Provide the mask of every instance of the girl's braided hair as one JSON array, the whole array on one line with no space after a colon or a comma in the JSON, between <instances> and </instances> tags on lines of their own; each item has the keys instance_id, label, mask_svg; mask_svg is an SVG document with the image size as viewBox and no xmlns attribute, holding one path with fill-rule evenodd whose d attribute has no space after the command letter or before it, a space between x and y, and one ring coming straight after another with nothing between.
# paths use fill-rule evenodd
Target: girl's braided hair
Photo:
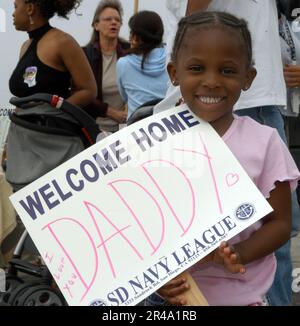
<instances>
[{"instance_id":1,"label":"girl's braided hair","mask_svg":"<svg viewBox=\"0 0 300 326\"><path fill-rule=\"evenodd\" d=\"M42 16L48 19L52 18L55 14L56 14L61 17L66 18L69 13L74 9L78 8L82 0L25 0L25 3L31 3L37 6Z\"/></svg>"},{"instance_id":2,"label":"girl's braided hair","mask_svg":"<svg viewBox=\"0 0 300 326\"><path fill-rule=\"evenodd\" d=\"M189 29L203 26L207 28L214 27L228 28L235 31L240 34L241 39L244 44L247 58L247 62L249 66L253 65L252 54L252 43L250 31L249 31L247 22L243 19L240 19L228 13L223 12L211 11L205 11L201 12L198 12L191 15L183 18L179 21L177 33L175 38L171 56L171 60L176 63L177 56L180 48L182 44L184 38L186 34Z\"/></svg>"}]
</instances>

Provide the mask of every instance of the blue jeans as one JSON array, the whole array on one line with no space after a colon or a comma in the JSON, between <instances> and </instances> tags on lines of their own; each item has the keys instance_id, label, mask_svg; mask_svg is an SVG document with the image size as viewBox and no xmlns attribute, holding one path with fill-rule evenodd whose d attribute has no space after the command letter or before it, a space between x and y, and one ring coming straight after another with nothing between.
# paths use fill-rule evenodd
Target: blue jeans
<instances>
[{"instance_id":1,"label":"blue jeans","mask_svg":"<svg viewBox=\"0 0 300 326\"><path fill-rule=\"evenodd\" d=\"M267 294L271 304L275 306L286 306L291 304L292 298L292 290L291 286L292 282L292 262L290 250L290 241L289 241L276 251L275 254L277 261L277 268L274 281L272 286ZM255 107L236 111L235 114L242 116L248 116L260 123L277 129L280 136L284 141L287 144L284 127L284 121L280 111L280 106L263 106L261 107ZM292 194L292 235L296 235L299 231L300 215L299 206L295 190Z\"/></svg>"}]
</instances>

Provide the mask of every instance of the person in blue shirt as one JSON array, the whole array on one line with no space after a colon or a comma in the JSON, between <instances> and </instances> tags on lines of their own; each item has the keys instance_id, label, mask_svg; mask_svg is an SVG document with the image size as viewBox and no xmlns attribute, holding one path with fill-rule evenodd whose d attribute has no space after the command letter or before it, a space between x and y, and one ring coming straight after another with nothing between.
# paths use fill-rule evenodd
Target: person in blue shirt
<instances>
[{"instance_id":1,"label":"person in blue shirt","mask_svg":"<svg viewBox=\"0 0 300 326\"><path fill-rule=\"evenodd\" d=\"M134 111L148 102L158 100L164 98L167 90L167 82L169 78L166 69L166 51L162 42L164 30L163 23L160 17L157 13L150 11L141 11L131 17L129 21L131 49L128 51L128 55L119 59L117 63L117 82L120 93L123 99L128 105L128 118L132 115Z\"/></svg>"}]
</instances>

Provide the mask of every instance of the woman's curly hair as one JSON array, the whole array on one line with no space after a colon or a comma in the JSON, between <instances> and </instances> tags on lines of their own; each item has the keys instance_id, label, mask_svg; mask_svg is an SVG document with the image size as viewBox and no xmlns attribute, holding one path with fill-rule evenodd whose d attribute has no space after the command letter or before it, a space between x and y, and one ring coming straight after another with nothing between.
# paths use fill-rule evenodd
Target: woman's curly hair
<instances>
[{"instance_id":1,"label":"woman's curly hair","mask_svg":"<svg viewBox=\"0 0 300 326\"><path fill-rule=\"evenodd\" d=\"M74 9L78 8L78 7L81 3L82 0L25 0L26 3L31 3L37 6L42 16L48 19L52 18L56 13L59 17L67 18L68 14Z\"/></svg>"}]
</instances>

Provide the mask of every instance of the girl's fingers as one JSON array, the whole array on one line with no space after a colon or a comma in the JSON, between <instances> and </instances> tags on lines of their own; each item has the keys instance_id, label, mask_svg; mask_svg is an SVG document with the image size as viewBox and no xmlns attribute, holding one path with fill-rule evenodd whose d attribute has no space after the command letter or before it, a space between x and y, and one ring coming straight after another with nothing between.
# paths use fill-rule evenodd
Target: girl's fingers
<instances>
[{"instance_id":1,"label":"girl's fingers","mask_svg":"<svg viewBox=\"0 0 300 326\"><path fill-rule=\"evenodd\" d=\"M284 76L291 77L295 77L299 76L299 73L292 72L292 71L285 70L283 71L284 75Z\"/></svg>"},{"instance_id":2,"label":"girl's fingers","mask_svg":"<svg viewBox=\"0 0 300 326\"><path fill-rule=\"evenodd\" d=\"M233 273L239 273L244 274L246 271L245 266L239 263L240 259L239 253L235 250L235 247L225 242L222 242L219 247L219 255L223 258L223 262L224 266Z\"/></svg>"},{"instance_id":3,"label":"girl's fingers","mask_svg":"<svg viewBox=\"0 0 300 326\"><path fill-rule=\"evenodd\" d=\"M235 268L236 265L237 267L237 255L235 254L230 254L230 255L225 257L224 260L224 265L230 268Z\"/></svg>"},{"instance_id":4,"label":"girl's fingers","mask_svg":"<svg viewBox=\"0 0 300 326\"><path fill-rule=\"evenodd\" d=\"M299 87L300 85L300 83L290 82L286 82L286 84L288 88L292 88Z\"/></svg>"},{"instance_id":5,"label":"girl's fingers","mask_svg":"<svg viewBox=\"0 0 300 326\"><path fill-rule=\"evenodd\" d=\"M231 272L235 273L239 273L243 274L245 273L245 269L244 266L240 265L235 265L234 270Z\"/></svg>"},{"instance_id":6,"label":"girl's fingers","mask_svg":"<svg viewBox=\"0 0 300 326\"><path fill-rule=\"evenodd\" d=\"M294 78L298 78L300 77L300 73L299 71L295 72L297 71L291 71L285 70L283 71L284 75L284 76Z\"/></svg>"},{"instance_id":7,"label":"girl's fingers","mask_svg":"<svg viewBox=\"0 0 300 326\"><path fill-rule=\"evenodd\" d=\"M186 283L186 279L181 277L177 278L175 278L170 281L165 285L164 284L164 288L172 288L180 286L185 283Z\"/></svg>"},{"instance_id":8,"label":"girl's fingers","mask_svg":"<svg viewBox=\"0 0 300 326\"><path fill-rule=\"evenodd\" d=\"M243 274L246 273L246 268L242 265L240 268L240 269L239 273Z\"/></svg>"},{"instance_id":9,"label":"girl's fingers","mask_svg":"<svg viewBox=\"0 0 300 326\"><path fill-rule=\"evenodd\" d=\"M244 274L246 271L245 267L243 265L239 264L237 265L236 266L236 273L239 273Z\"/></svg>"},{"instance_id":10,"label":"girl's fingers","mask_svg":"<svg viewBox=\"0 0 300 326\"><path fill-rule=\"evenodd\" d=\"M228 254L228 249L229 247L227 242L222 242L219 247L218 250L219 254L223 257L224 257L224 254Z\"/></svg>"},{"instance_id":11,"label":"girl's fingers","mask_svg":"<svg viewBox=\"0 0 300 326\"><path fill-rule=\"evenodd\" d=\"M295 76L288 74L284 74L284 78L286 83L291 82L298 82L298 84L300 80L300 76Z\"/></svg>"},{"instance_id":12,"label":"girl's fingers","mask_svg":"<svg viewBox=\"0 0 300 326\"><path fill-rule=\"evenodd\" d=\"M221 250L222 250L228 246L227 242L223 241L222 241L219 247Z\"/></svg>"},{"instance_id":13,"label":"girl's fingers","mask_svg":"<svg viewBox=\"0 0 300 326\"><path fill-rule=\"evenodd\" d=\"M233 263L235 264L230 263L227 265L227 269L228 268L230 272L235 273L239 273L244 274L246 271L245 266L241 264L239 264Z\"/></svg>"},{"instance_id":14,"label":"girl's fingers","mask_svg":"<svg viewBox=\"0 0 300 326\"><path fill-rule=\"evenodd\" d=\"M186 304L186 300L183 294L189 289L189 285L187 283L175 288L161 288L158 293L170 303L174 305L184 305Z\"/></svg>"},{"instance_id":15,"label":"girl's fingers","mask_svg":"<svg viewBox=\"0 0 300 326\"><path fill-rule=\"evenodd\" d=\"M286 84L291 83L295 83L299 85L300 81L300 78L292 78L288 77L290 78L285 78L285 80Z\"/></svg>"},{"instance_id":16,"label":"girl's fingers","mask_svg":"<svg viewBox=\"0 0 300 326\"><path fill-rule=\"evenodd\" d=\"M185 283L186 284L182 284L182 285L175 288L169 289L167 295L167 296L172 297L176 297L182 294L188 290L189 288L189 284Z\"/></svg>"},{"instance_id":17,"label":"girl's fingers","mask_svg":"<svg viewBox=\"0 0 300 326\"><path fill-rule=\"evenodd\" d=\"M297 74L298 73L299 75L300 71L300 66L290 65L289 66L285 66L283 70L284 72L288 72Z\"/></svg>"},{"instance_id":18,"label":"girl's fingers","mask_svg":"<svg viewBox=\"0 0 300 326\"><path fill-rule=\"evenodd\" d=\"M233 253L235 253L235 248L232 246L228 246L224 248L223 251L227 256L228 256Z\"/></svg>"},{"instance_id":19,"label":"girl's fingers","mask_svg":"<svg viewBox=\"0 0 300 326\"><path fill-rule=\"evenodd\" d=\"M233 253L235 254L231 254L229 260L228 265L232 267L232 271L235 273L239 273L244 274L246 271L245 266L242 264L238 263L239 261L239 257L238 253Z\"/></svg>"},{"instance_id":20,"label":"girl's fingers","mask_svg":"<svg viewBox=\"0 0 300 326\"><path fill-rule=\"evenodd\" d=\"M236 253L234 253L230 255L229 258L230 262L233 263L237 263L238 259L238 257Z\"/></svg>"},{"instance_id":21,"label":"girl's fingers","mask_svg":"<svg viewBox=\"0 0 300 326\"><path fill-rule=\"evenodd\" d=\"M165 285L159 289L158 293L162 296L169 299L168 300L169 302L171 298L175 298L179 295L185 292L189 287L188 283L187 283L185 278L179 277L181 278L174 279L169 282Z\"/></svg>"},{"instance_id":22,"label":"girl's fingers","mask_svg":"<svg viewBox=\"0 0 300 326\"><path fill-rule=\"evenodd\" d=\"M184 296L177 296L179 297L168 298L169 303L173 305L180 306L182 306L186 304L187 302L187 301Z\"/></svg>"}]
</instances>

